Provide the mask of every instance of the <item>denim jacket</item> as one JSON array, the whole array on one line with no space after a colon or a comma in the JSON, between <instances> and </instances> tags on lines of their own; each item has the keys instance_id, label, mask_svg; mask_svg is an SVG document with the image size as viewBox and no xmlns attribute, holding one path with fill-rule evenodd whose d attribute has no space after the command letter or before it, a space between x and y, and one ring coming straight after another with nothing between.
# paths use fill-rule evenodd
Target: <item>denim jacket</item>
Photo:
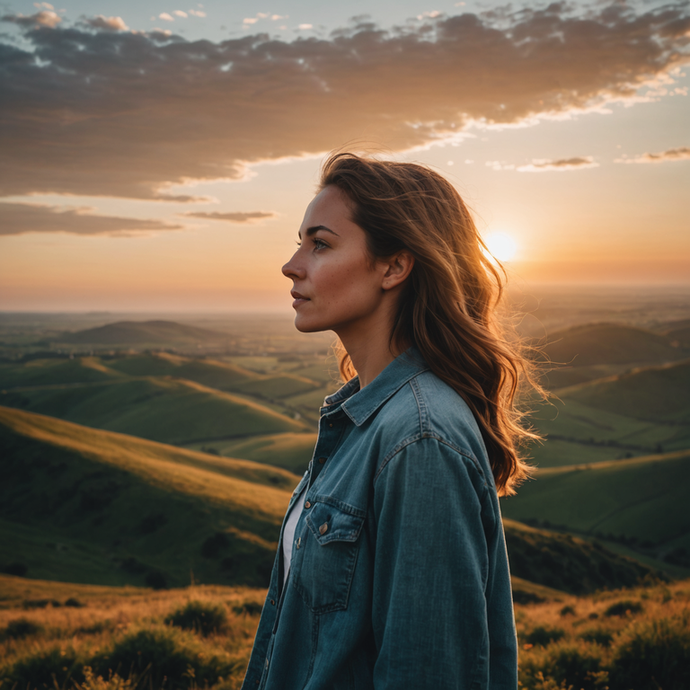
<instances>
[{"instance_id":1,"label":"denim jacket","mask_svg":"<svg viewBox=\"0 0 690 690\"><path fill-rule=\"evenodd\" d=\"M242 690L457 689L515 690L517 686L517 648L507 556L497 495L481 434L471 412L462 398L430 371L414 348L396 359L362 391L355 378L324 402L313 460L291 499L289 510L306 485L303 507L295 532L289 578L283 587L282 537Z\"/></svg>"}]
</instances>

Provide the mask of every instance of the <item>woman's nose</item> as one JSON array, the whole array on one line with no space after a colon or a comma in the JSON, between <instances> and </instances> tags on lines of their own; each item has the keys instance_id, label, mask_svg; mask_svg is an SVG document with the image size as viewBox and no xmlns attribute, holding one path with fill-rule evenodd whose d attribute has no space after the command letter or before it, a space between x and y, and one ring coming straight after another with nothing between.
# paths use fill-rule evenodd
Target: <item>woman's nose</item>
<instances>
[{"instance_id":1,"label":"woman's nose","mask_svg":"<svg viewBox=\"0 0 690 690\"><path fill-rule=\"evenodd\" d=\"M298 279L304 277L304 270L299 264L297 257L297 251L286 264L281 269L284 276L293 279Z\"/></svg>"}]
</instances>

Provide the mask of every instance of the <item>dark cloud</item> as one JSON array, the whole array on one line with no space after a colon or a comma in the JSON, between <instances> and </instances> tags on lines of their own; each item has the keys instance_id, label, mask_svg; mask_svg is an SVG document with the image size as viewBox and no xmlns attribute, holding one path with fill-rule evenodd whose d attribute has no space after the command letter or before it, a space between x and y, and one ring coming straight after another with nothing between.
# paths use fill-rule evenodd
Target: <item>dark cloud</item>
<instances>
[{"instance_id":1,"label":"dark cloud","mask_svg":"<svg viewBox=\"0 0 690 690\"><path fill-rule=\"evenodd\" d=\"M205 41L188 42L178 36L153 33L94 31L91 27L49 28L24 21L34 54L0 42L0 195L50 192L160 199L169 184L195 180L242 177L246 163L323 152L352 141L374 141L395 151L426 144L459 132L471 122L506 124L634 95L643 82L686 60L690 20L686 3L639 14L619 3L576 17L558 2L544 10L502 14L497 18L467 14L425 20L386 32L367 22L335 33L328 39L300 38L288 43L262 34L216 43Z\"/></svg>"},{"instance_id":2,"label":"dark cloud","mask_svg":"<svg viewBox=\"0 0 690 690\"><path fill-rule=\"evenodd\" d=\"M616 162L631 163L657 163L671 161L686 160L690 160L690 148L686 147L682 147L667 150L659 153L645 153L639 156L628 158L617 159Z\"/></svg>"},{"instance_id":3,"label":"dark cloud","mask_svg":"<svg viewBox=\"0 0 690 690\"><path fill-rule=\"evenodd\" d=\"M1 202L0 207L0 236L14 235L37 232L57 232L84 235L127 235L149 231L174 230L182 229L184 226L154 220L92 215L92 208L75 208L51 206L42 204Z\"/></svg>"},{"instance_id":4,"label":"dark cloud","mask_svg":"<svg viewBox=\"0 0 690 690\"><path fill-rule=\"evenodd\" d=\"M229 212L225 213L221 212L187 212L189 213L178 214L183 216L188 217L244 224L263 219L275 218L277 214L273 212Z\"/></svg>"},{"instance_id":5,"label":"dark cloud","mask_svg":"<svg viewBox=\"0 0 690 690\"><path fill-rule=\"evenodd\" d=\"M561 171L565 171L586 168L598 167L598 165L590 155L586 157L574 157L565 159L549 160L536 159L529 164L517 167L517 171L524 172Z\"/></svg>"}]
</instances>

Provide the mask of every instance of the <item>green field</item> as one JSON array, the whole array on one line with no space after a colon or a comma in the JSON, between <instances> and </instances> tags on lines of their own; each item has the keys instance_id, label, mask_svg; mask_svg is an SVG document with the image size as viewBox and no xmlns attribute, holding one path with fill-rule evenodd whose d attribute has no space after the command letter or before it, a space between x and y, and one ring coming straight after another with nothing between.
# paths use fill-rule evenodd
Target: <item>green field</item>
<instances>
[{"instance_id":1,"label":"green field","mask_svg":"<svg viewBox=\"0 0 690 690\"><path fill-rule=\"evenodd\" d=\"M579 534L622 542L661 561L680 549L690 553L690 513L687 509L687 488L690 484L690 451L686 451L587 465L543 469L514 496L503 500L502 507L505 516L518 521L546 525ZM690 559L680 552L668 562L678 561L690 568Z\"/></svg>"},{"instance_id":2,"label":"green field","mask_svg":"<svg viewBox=\"0 0 690 690\"><path fill-rule=\"evenodd\" d=\"M159 583L178 586L189 582L192 572L197 581L258 584L265 582L272 563L279 527L287 501L299 477L278 468L190 451L12 409L0 408L0 439L3 476L11 479L0 484L0 550L5 568L13 562L26 565L30 577L107 584L143 584L160 574Z\"/></svg>"},{"instance_id":3,"label":"green field","mask_svg":"<svg viewBox=\"0 0 690 690\"><path fill-rule=\"evenodd\" d=\"M254 461L283 468L300 475L305 471L312 456L316 440L316 433L297 433L288 433L252 437L247 439L220 441L209 443L198 443L187 446L193 449L216 453L223 456L244 458Z\"/></svg>"}]
</instances>

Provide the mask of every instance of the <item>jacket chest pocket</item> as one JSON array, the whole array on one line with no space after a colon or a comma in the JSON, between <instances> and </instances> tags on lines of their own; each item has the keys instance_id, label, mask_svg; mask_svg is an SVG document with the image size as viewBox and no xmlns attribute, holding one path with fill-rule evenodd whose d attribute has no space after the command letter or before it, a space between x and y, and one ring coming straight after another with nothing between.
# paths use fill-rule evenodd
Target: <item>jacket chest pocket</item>
<instances>
[{"instance_id":1,"label":"jacket chest pocket","mask_svg":"<svg viewBox=\"0 0 690 690\"><path fill-rule=\"evenodd\" d=\"M359 549L359 539L364 521L364 515L357 514L323 503L316 502L311 508L306 518L306 525L297 541L293 557L291 580L293 585L299 592L307 606L316 613L324 613L347 608L349 595Z\"/></svg>"}]
</instances>

